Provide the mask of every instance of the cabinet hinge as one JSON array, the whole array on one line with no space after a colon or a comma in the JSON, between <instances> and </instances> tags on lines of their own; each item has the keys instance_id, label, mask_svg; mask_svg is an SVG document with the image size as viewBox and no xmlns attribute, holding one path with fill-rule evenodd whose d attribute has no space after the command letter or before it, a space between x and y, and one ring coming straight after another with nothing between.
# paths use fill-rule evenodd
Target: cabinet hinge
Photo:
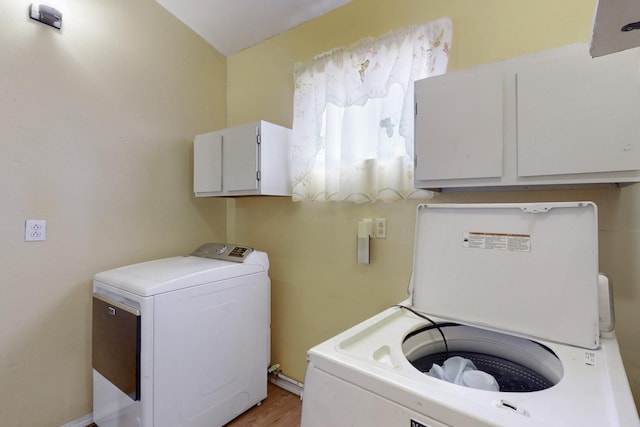
<instances>
[{"instance_id":1,"label":"cabinet hinge","mask_svg":"<svg viewBox=\"0 0 640 427\"><path fill-rule=\"evenodd\" d=\"M259 171L257 171L256 176L256 180L259 181L261 180L261 172Z\"/></svg>"},{"instance_id":2,"label":"cabinet hinge","mask_svg":"<svg viewBox=\"0 0 640 427\"><path fill-rule=\"evenodd\" d=\"M418 114L418 104L416 101L414 104L414 115L417 116Z\"/></svg>"},{"instance_id":3,"label":"cabinet hinge","mask_svg":"<svg viewBox=\"0 0 640 427\"><path fill-rule=\"evenodd\" d=\"M261 138L260 127L256 127L256 140L257 144L260 144L261 142Z\"/></svg>"}]
</instances>

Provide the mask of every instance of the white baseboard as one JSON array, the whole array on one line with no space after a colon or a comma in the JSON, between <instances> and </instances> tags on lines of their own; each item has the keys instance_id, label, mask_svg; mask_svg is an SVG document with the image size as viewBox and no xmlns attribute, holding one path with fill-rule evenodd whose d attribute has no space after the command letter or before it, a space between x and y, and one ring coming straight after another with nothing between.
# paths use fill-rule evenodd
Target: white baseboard
<instances>
[{"instance_id":1,"label":"white baseboard","mask_svg":"<svg viewBox=\"0 0 640 427\"><path fill-rule=\"evenodd\" d=\"M83 417L70 422L65 424L60 427L85 427L93 423L93 413L86 415Z\"/></svg>"}]
</instances>

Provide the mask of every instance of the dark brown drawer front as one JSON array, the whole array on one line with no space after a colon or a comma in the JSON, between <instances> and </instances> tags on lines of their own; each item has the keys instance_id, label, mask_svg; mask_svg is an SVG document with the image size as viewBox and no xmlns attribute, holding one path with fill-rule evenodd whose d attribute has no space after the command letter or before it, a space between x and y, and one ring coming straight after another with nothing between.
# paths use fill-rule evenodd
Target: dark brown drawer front
<instances>
[{"instance_id":1,"label":"dark brown drawer front","mask_svg":"<svg viewBox=\"0 0 640 427\"><path fill-rule=\"evenodd\" d=\"M127 395L134 400L140 400L140 314L134 308L128 309L121 304L102 296L94 296L93 300L92 339L92 367Z\"/></svg>"}]
</instances>

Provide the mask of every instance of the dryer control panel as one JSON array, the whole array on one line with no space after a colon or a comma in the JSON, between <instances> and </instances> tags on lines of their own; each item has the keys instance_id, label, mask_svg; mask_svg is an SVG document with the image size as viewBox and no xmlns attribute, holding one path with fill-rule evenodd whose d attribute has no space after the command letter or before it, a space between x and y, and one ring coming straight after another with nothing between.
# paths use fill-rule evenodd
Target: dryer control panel
<instances>
[{"instance_id":1,"label":"dryer control panel","mask_svg":"<svg viewBox=\"0 0 640 427\"><path fill-rule=\"evenodd\" d=\"M198 248L190 254L192 256L236 262L242 263L254 250L250 247L232 244L218 243L206 243Z\"/></svg>"}]
</instances>

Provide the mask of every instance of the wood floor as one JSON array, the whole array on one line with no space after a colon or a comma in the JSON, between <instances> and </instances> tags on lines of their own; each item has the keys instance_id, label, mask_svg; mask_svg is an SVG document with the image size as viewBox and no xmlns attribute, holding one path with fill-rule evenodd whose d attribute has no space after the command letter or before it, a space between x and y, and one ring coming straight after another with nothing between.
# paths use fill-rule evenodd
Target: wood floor
<instances>
[{"instance_id":1,"label":"wood floor","mask_svg":"<svg viewBox=\"0 0 640 427\"><path fill-rule=\"evenodd\" d=\"M268 383L267 397L260 406L254 407L229 423L224 427L264 427L268 426L283 427L299 427L301 418L301 402L300 397L281 388L271 383Z\"/></svg>"},{"instance_id":2,"label":"wood floor","mask_svg":"<svg viewBox=\"0 0 640 427\"><path fill-rule=\"evenodd\" d=\"M256 406L224 426L227 427L264 427L268 426L277 427L299 427L301 418L301 402L300 397L281 388L271 383L268 383L267 397L260 406ZM95 427L95 423L87 427Z\"/></svg>"}]
</instances>

